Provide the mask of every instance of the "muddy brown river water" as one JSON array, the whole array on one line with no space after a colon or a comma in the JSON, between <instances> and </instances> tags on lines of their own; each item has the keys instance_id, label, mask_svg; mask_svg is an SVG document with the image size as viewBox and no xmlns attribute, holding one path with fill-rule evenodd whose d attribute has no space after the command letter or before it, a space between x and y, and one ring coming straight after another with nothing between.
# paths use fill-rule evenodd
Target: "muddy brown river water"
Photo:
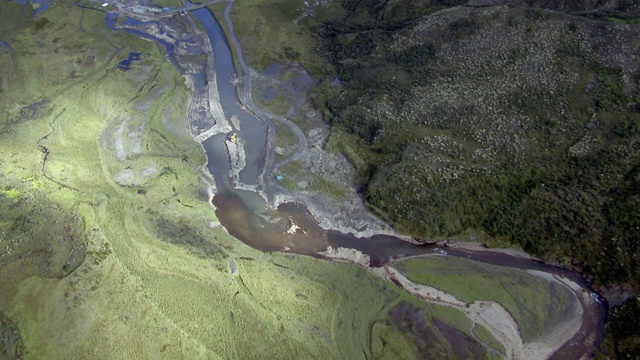
<instances>
[{"instance_id":1,"label":"muddy brown river water","mask_svg":"<svg viewBox=\"0 0 640 360\"><path fill-rule=\"evenodd\" d=\"M380 267L392 260L411 256L436 253L465 258L476 261L524 270L536 270L564 277L578 284L586 291L591 293L590 300L582 303L584 311L580 330L551 357L551 359L577 359L591 356L602 338L607 311L606 302L592 291L580 273L545 264L537 260L488 251L470 251L434 245L417 245L389 235L376 235L366 238L362 238L332 230L321 229L303 204L283 203L277 209L258 211L247 206L242 197L232 191L225 191L215 195L212 201L216 208L216 213L222 225L228 230L230 234L250 246L263 251L276 251L306 255L322 258L321 252L329 246L355 249L371 257L369 267ZM287 232L294 222L299 228L293 233Z\"/></svg>"},{"instance_id":2,"label":"muddy brown river water","mask_svg":"<svg viewBox=\"0 0 640 360\"><path fill-rule=\"evenodd\" d=\"M216 194L212 201L216 208L216 213L221 223L232 235L250 246L263 251L278 251L320 257L320 253L329 246L355 249L370 256L371 260L369 266L376 267L382 266L392 259L437 252L502 266L513 267L526 270L538 270L566 277L580 285L587 291L591 290L580 274L524 258L486 251L477 252L416 245L392 236L384 235L376 235L366 238L362 238L332 230L322 229L303 203L283 203L276 209L265 209L233 189L227 189ZM592 302L582 304L584 308L583 321L580 331L551 357L561 359L579 358L590 355L601 340L607 308L604 301L595 295ZM209 37L221 47L223 36L219 26L207 27L207 23L217 21L210 13L202 11L197 19L214 33L208 32ZM232 63L229 51L214 54L216 63ZM234 83L222 81L217 84L221 88L233 87L233 93L237 93ZM266 162L254 162L246 166L269 166ZM274 132L259 131L251 134L268 136ZM255 174L263 173L261 169L249 172ZM223 103L223 108L232 102ZM265 144L267 139L258 143ZM231 91L224 89L221 93Z\"/></svg>"}]
</instances>

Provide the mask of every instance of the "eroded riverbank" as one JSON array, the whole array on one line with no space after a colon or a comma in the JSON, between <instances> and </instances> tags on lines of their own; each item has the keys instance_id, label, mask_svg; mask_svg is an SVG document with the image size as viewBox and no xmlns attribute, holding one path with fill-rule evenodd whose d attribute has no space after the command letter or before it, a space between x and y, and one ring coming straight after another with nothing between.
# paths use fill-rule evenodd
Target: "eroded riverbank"
<instances>
[{"instance_id":1,"label":"eroded riverbank","mask_svg":"<svg viewBox=\"0 0 640 360\"><path fill-rule=\"evenodd\" d=\"M194 95L198 100L194 108L206 109L202 112L193 111L189 119L192 124L197 121L196 116L215 119L215 126L223 126L225 130L234 129L239 135L242 146L229 144L228 133L219 132L212 137L206 130L195 135L207 134L208 138L203 143L208 159L208 169L215 179L217 192L212 201L221 224L235 237L253 247L265 251L276 251L352 261L391 281L411 293L414 285L403 280L390 268L381 273L390 260L415 255L435 252L433 248L416 245L394 236L390 227L385 235L376 235L376 227L363 222L358 227L340 226L341 232L334 230L338 221L325 220L332 218L319 216L323 211L328 214L328 209L319 210L309 197L304 197L306 205L294 204L295 195L281 195L278 209L265 209L258 202L251 206L247 206L251 195L241 196L233 188L256 191L262 197L271 198L264 193L276 194L277 190L269 185L270 173L273 163L270 155L273 132L268 122L249 118L243 119L245 108L256 108L253 104L242 106L238 99L234 81L233 63L219 28L210 34L211 50L203 44L208 56L205 81L209 89L208 96ZM483 310L471 307L477 313L467 312L468 317L473 321L490 329L507 350L506 358L545 358L558 349L557 344L547 346L548 352L528 351L521 338L515 337L513 322L500 308L493 305L482 306ZM199 21L205 25L216 20L203 8L197 16ZM245 95L239 98L250 99L250 82L245 71L240 78L245 87ZM587 354L593 350L594 342L583 341L577 352ZM584 312L583 317L591 316L596 319L592 322L601 326L602 312ZM598 338L602 328L596 328L588 333L590 338ZM345 233L349 231L360 234L367 233L371 236L365 238ZM459 310L464 310L467 304L453 302ZM486 261L495 262L505 261L506 257ZM422 297L427 301L440 302L428 297ZM239 47L237 39L233 38L232 43ZM229 120L234 117L238 119L236 124ZM600 306L595 302L587 306L596 307ZM543 272L550 272L552 268L544 268ZM483 316L488 310L493 316ZM513 257L509 261L516 262L520 261ZM319 218L325 219L323 223L318 223ZM213 57L215 65L215 70L211 63ZM522 267L522 265L500 265ZM191 83L196 84L197 76ZM252 126L259 123L266 125ZM253 150L246 150L247 145Z\"/></svg>"},{"instance_id":2,"label":"eroded riverbank","mask_svg":"<svg viewBox=\"0 0 640 360\"><path fill-rule=\"evenodd\" d=\"M354 233L369 232L370 237L362 238L332 230L332 222L319 225L316 219L322 218L318 211L300 204L291 203L281 200L277 209L261 214L244 206L240 197L235 197L229 194L217 194L213 201L222 224L236 237L256 248L266 251L279 251L327 257L350 261L372 269L374 274L384 277L392 281L401 275L388 278L389 270L382 273L375 269L384 268L390 259L433 252L432 248L416 245L389 235L374 235L375 227L368 229L366 225L359 228L345 228ZM586 294L590 293L575 282L566 279L566 285L576 293L575 310L571 315L558 329L564 336L549 337L525 344L522 338L518 336L518 327L508 313L499 304L482 302L473 305L465 312L471 320L488 328L492 333L507 349L506 358L546 358L559 350L558 354L569 354L572 350L572 357L588 356L593 350L602 330L604 311L600 303ZM513 257L509 261L505 261L510 255L499 255L498 262L510 262L508 266L529 269L530 264L523 264L521 259ZM553 269L549 267L542 270L533 270L540 274L550 274ZM400 282L400 286L411 293L411 283ZM468 308L468 304L457 304L461 310ZM584 345L579 350L574 345L580 343ZM235 37L231 43L239 47ZM490 262L490 256L485 255L484 260ZM532 267L539 269L540 263ZM578 334L579 329L584 336ZM549 281L561 281L553 279Z\"/></svg>"},{"instance_id":3,"label":"eroded riverbank","mask_svg":"<svg viewBox=\"0 0 640 360\"><path fill-rule=\"evenodd\" d=\"M303 205L283 204L278 209L261 212L248 208L240 196L227 192L216 194L213 199L217 216L230 234L251 246L260 250L302 254L311 256L355 263L367 269L373 274L390 281L427 302L452 307L463 312L474 322L488 329L507 349L506 357L513 359L580 358L589 357L601 339L606 312L606 308L599 296L592 292L579 274L544 264L532 258L478 249L474 251L431 245L418 245L387 235L377 235L366 239L332 230L326 230L319 226ZM520 327L498 302L477 301L465 303L454 296L436 288L413 283L394 268L393 262L405 259L422 258L429 255L448 256L491 264L515 271L526 271L551 283L555 283L565 288L573 294L572 307L560 321L543 336L526 342L520 335Z\"/></svg>"}]
</instances>

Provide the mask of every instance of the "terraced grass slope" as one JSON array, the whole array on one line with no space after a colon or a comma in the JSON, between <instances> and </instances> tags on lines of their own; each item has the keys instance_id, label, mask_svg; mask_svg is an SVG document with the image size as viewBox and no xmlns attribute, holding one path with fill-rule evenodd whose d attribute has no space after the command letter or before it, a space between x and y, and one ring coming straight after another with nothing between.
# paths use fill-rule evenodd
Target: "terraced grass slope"
<instances>
[{"instance_id":1,"label":"terraced grass slope","mask_svg":"<svg viewBox=\"0 0 640 360\"><path fill-rule=\"evenodd\" d=\"M30 5L1 2L0 40L8 45L0 47L0 299L0 357L32 359L107 358L348 358L415 356L451 357L456 352L475 357L493 357L478 343L461 313L424 304L355 265L330 263L305 257L262 253L240 243L222 230L208 201L208 184L199 171L205 160L201 147L191 139L185 118L189 95L183 80L156 45L122 32L110 33L104 22L104 13L75 6L64 0L32 19ZM117 65L126 59L132 60L126 67ZM427 343L419 334L429 334Z\"/></svg>"}]
</instances>

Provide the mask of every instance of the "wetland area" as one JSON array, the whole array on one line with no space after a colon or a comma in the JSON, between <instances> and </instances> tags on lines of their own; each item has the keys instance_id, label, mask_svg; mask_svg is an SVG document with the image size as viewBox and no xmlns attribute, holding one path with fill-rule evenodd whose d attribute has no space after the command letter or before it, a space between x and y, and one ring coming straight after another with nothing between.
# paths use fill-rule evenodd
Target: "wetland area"
<instances>
[{"instance_id":1,"label":"wetland area","mask_svg":"<svg viewBox=\"0 0 640 360\"><path fill-rule=\"evenodd\" d=\"M176 4L167 12L149 3L113 4L59 2L42 12L34 4L2 3L2 10L20 20L0 27L2 72L14 74L2 78L2 111L8 114L0 129L5 156L0 160L2 228L0 267L8 276L0 281L0 354L8 358L132 357L151 358L440 358L574 359L591 357L602 338L607 303L592 290L579 273L544 264L521 253L444 242L422 243L403 235L369 213L361 201L345 208L297 185L292 190L277 179L275 170L303 156L314 143L303 129L287 118L304 106L293 104L284 117L253 104L252 89L265 87L254 84L229 14L235 2L213 1L202 5ZM277 152L279 132L289 134L288 147ZM322 119L309 116L312 125L323 130ZM64 43L69 34L79 34L72 44ZM51 67L55 68L42 78L36 72Z\"/></svg>"}]
</instances>

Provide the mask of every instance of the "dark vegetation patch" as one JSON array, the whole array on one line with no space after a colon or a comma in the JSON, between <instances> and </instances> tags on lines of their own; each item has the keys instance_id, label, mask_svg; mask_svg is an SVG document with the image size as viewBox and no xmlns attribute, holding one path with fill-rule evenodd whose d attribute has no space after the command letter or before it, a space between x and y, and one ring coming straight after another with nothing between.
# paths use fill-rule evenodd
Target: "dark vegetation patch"
<instances>
[{"instance_id":1,"label":"dark vegetation patch","mask_svg":"<svg viewBox=\"0 0 640 360\"><path fill-rule=\"evenodd\" d=\"M37 31L45 29L51 23L50 20L45 17L39 17L35 22L34 26Z\"/></svg>"},{"instance_id":2,"label":"dark vegetation patch","mask_svg":"<svg viewBox=\"0 0 640 360\"><path fill-rule=\"evenodd\" d=\"M481 344L480 344L473 338L457 329L454 328L445 322L434 317L434 323L437 329L452 346L456 359L479 359L484 356L485 352Z\"/></svg>"},{"instance_id":3,"label":"dark vegetation patch","mask_svg":"<svg viewBox=\"0 0 640 360\"><path fill-rule=\"evenodd\" d=\"M168 242L177 245L186 247L196 255L205 258L220 258L224 259L228 256L221 248L212 242L206 239L195 229L191 226L181 222L171 220L158 216L153 225L153 230L162 241Z\"/></svg>"},{"instance_id":4,"label":"dark vegetation patch","mask_svg":"<svg viewBox=\"0 0 640 360\"><path fill-rule=\"evenodd\" d=\"M0 312L0 358L8 360L19 359L24 355L24 346L23 341L17 328L13 323Z\"/></svg>"},{"instance_id":5,"label":"dark vegetation patch","mask_svg":"<svg viewBox=\"0 0 640 360\"><path fill-rule=\"evenodd\" d=\"M566 12L571 14L596 18L616 17L622 19L636 19L640 14L640 3L636 0L604 1L565 0L564 1L548 0L470 0L467 4L471 6L480 6L504 4L515 6L527 6L532 8L534 13L536 9L542 9Z\"/></svg>"},{"instance_id":6,"label":"dark vegetation patch","mask_svg":"<svg viewBox=\"0 0 640 360\"><path fill-rule=\"evenodd\" d=\"M85 245L84 220L74 211L62 208L41 198L35 198L26 195L8 196L0 194L0 229L3 248L0 259L0 267L10 263L18 268L21 276L31 276L35 275L50 278L62 278L74 271L84 260L85 256Z\"/></svg>"},{"instance_id":7,"label":"dark vegetation patch","mask_svg":"<svg viewBox=\"0 0 640 360\"><path fill-rule=\"evenodd\" d=\"M490 235L484 240L492 244L514 244L541 258L586 271L597 287L626 282L636 293L640 287L640 243L637 233L640 226L640 80L640 45L637 40L638 1L602 2L565 1L472 1L468 5L488 6L477 8L466 7L437 11L463 2L341 1L347 16L330 21L315 30L324 55L332 63L340 83L338 88L319 87L313 97L334 129L355 137L345 154L360 171L363 196L372 210L406 232L424 239L456 237L469 229ZM640 333L617 331L624 336L608 337L604 345L608 354L631 355L640 353ZM622 326L623 317L613 317L611 327Z\"/></svg>"},{"instance_id":8,"label":"dark vegetation patch","mask_svg":"<svg viewBox=\"0 0 640 360\"><path fill-rule=\"evenodd\" d=\"M42 116L43 110L50 102L50 99L45 98L26 106L22 107L18 110L16 115L10 117L7 122L9 126L10 125L19 124L28 121L35 120Z\"/></svg>"},{"instance_id":9,"label":"dark vegetation patch","mask_svg":"<svg viewBox=\"0 0 640 360\"><path fill-rule=\"evenodd\" d=\"M640 323L636 320L640 318L640 301L633 299L632 300L614 308L609 313L607 336L604 344L594 358L601 359L611 358L618 359L631 359L638 358L638 334L640 334Z\"/></svg>"},{"instance_id":10,"label":"dark vegetation patch","mask_svg":"<svg viewBox=\"0 0 640 360\"><path fill-rule=\"evenodd\" d=\"M448 334L444 334L439 329L438 332L434 331L433 324L426 318L423 310L409 303L403 301L391 309L389 311L390 322L403 333L408 334L414 342L420 353L424 359L435 359L456 358L457 350L452 351L451 349L460 346L464 349L458 349L466 354L466 350L470 350L466 343L467 339L463 339L458 331L449 327L443 328ZM472 339L468 339L470 344L473 342L476 344L472 351L479 350L472 358L477 358L485 353L480 345ZM447 342L443 342L441 338L443 334ZM457 340L464 340L463 343L458 343ZM457 357L461 359L465 357Z\"/></svg>"}]
</instances>

